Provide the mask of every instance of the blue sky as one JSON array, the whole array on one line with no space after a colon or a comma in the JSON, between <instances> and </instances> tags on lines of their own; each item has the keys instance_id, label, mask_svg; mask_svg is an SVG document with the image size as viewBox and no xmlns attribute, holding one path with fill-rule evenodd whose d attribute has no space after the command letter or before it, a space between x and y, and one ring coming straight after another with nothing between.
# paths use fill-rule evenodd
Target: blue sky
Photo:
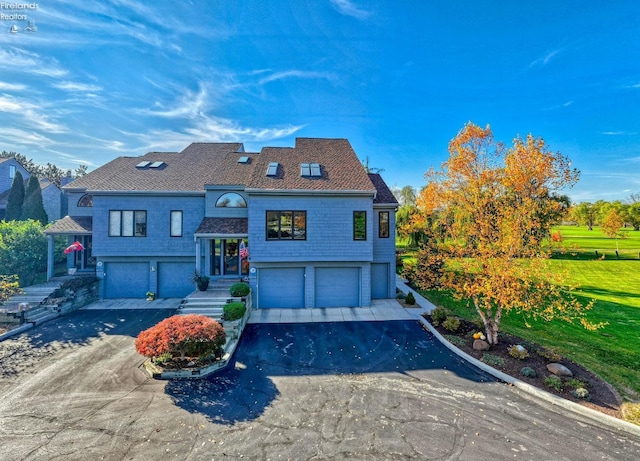
<instances>
[{"instance_id":1,"label":"blue sky","mask_svg":"<svg viewBox=\"0 0 640 461\"><path fill-rule=\"evenodd\" d=\"M191 1L39 1L35 10L0 9L0 83L0 150L17 151L41 163L51 162L69 169L81 163L92 169L120 155L136 156L151 151L178 151L195 141L242 141L249 151L266 146L292 146L296 137L348 137L360 158L368 157L371 166L384 169L383 176L390 186L424 186L423 172L447 159L447 144L468 120L482 126L490 124L496 137L508 143L513 137L530 133L545 138L550 149L568 155L582 174L579 184L568 192L574 201L623 199L640 188L640 1L613 1L386 1L342 0L294 1L195 0ZM24 31L31 20L37 31ZM19 32L9 32L14 23Z\"/></svg>"}]
</instances>

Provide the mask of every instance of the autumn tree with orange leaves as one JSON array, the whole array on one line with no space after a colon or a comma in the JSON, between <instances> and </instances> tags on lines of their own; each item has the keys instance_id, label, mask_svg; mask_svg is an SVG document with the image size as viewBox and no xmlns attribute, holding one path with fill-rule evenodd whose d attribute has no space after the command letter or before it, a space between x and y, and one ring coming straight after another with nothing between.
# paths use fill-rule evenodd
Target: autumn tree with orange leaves
<instances>
[{"instance_id":1,"label":"autumn tree with orange leaves","mask_svg":"<svg viewBox=\"0 0 640 461\"><path fill-rule=\"evenodd\" d=\"M483 322L489 344L497 344L500 321L505 312L517 311L527 319L542 318L546 320L557 318L572 322L577 320L590 330L600 327L587 321L585 314L592 306L585 306L572 296L564 281L564 275L550 270L547 261L551 254L547 242L551 227L560 214L557 192L577 183L579 172L572 168L568 157L547 150L544 140L530 135L524 139L517 137L509 148L494 140L492 130L468 123L448 145L450 156L439 171L431 170L426 173L427 184L418 197L417 205L426 216L430 216L437 231L430 234L440 236L438 251L447 256L447 269L440 283L445 288L451 289L459 299L470 299Z\"/></svg>"}]
</instances>

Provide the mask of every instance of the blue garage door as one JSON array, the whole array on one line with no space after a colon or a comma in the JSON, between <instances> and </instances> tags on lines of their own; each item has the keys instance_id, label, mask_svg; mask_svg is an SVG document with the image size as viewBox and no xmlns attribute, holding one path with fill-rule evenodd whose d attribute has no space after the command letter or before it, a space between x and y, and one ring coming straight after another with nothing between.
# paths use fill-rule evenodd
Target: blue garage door
<instances>
[{"instance_id":1,"label":"blue garage door","mask_svg":"<svg viewBox=\"0 0 640 461\"><path fill-rule=\"evenodd\" d=\"M360 305L360 268L315 268L315 307L354 307Z\"/></svg>"},{"instance_id":2,"label":"blue garage door","mask_svg":"<svg viewBox=\"0 0 640 461\"><path fill-rule=\"evenodd\" d=\"M371 295L372 299L384 299L389 298L389 263L371 263Z\"/></svg>"},{"instance_id":3,"label":"blue garage door","mask_svg":"<svg viewBox=\"0 0 640 461\"><path fill-rule=\"evenodd\" d=\"M302 308L305 306L304 299L304 268L264 268L259 270L258 275L258 296L259 300L258 305L259 308Z\"/></svg>"},{"instance_id":4,"label":"blue garage door","mask_svg":"<svg viewBox=\"0 0 640 461\"><path fill-rule=\"evenodd\" d=\"M195 286L192 280L195 267L193 263L162 262L158 264L158 297L167 298L181 298L186 296L195 290Z\"/></svg>"},{"instance_id":5,"label":"blue garage door","mask_svg":"<svg viewBox=\"0 0 640 461\"><path fill-rule=\"evenodd\" d=\"M105 298L145 298L149 287L149 263L105 263L105 271L106 275L105 282Z\"/></svg>"}]
</instances>

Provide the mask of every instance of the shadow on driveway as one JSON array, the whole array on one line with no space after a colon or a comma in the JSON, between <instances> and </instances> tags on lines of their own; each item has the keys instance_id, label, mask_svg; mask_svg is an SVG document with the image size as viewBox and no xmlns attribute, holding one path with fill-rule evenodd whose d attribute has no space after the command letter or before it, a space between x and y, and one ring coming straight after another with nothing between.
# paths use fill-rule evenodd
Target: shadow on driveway
<instances>
[{"instance_id":1,"label":"shadow on driveway","mask_svg":"<svg viewBox=\"0 0 640 461\"><path fill-rule=\"evenodd\" d=\"M393 373L408 379L427 380L437 374L437 381L446 383L448 377L457 376L476 383L495 382L494 378L462 360L442 345L416 321L388 321L384 322L353 322L290 324L249 324L245 329L233 363L225 372L202 380L175 380L168 382L165 390L178 406L190 412L202 414L212 421L223 425L256 419L281 394L271 377L307 377L311 379L316 376Z\"/></svg>"}]
</instances>

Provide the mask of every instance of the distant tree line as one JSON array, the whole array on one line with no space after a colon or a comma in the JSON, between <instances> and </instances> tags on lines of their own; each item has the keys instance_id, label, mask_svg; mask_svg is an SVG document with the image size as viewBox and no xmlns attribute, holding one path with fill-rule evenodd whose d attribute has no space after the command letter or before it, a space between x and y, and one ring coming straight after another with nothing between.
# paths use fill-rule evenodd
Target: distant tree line
<instances>
[{"instance_id":1,"label":"distant tree line","mask_svg":"<svg viewBox=\"0 0 640 461\"><path fill-rule=\"evenodd\" d=\"M620 222L622 227L632 227L635 231L640 230L640 192L631 194L624 202L618 200L610 202L599 200L595 202L581 202L570 207L567 219L580 225L587 226L590 231L595 226L606 226L611 223Z\"/></svg>"},{"instance_id":2,"label":"distant tree line","mask_svg":"<svg viewBox=\"0 0 640 461\"><path fill-rule=\"evenodd\" d=\"M630 194L628 198L623 201L618 200L610 202L600 200L593 203L587 202L572 204L570 198L565 195L554 195L549 198L558 204L552 216L547 217L549 222L559 224L563 221L568 222L573 222L579 225L587 226L591 231L595 225L612 230L619 223L619 227L632 227L635 231L640 230L640 192ZM400 204L399 208L396 214L396 226L398 235L403 238L409 239L410 246L417 247L420 243L424 243L427 234L426 230L427 218L417 206L416 201L419 191L408 185L401 188L392 188L392 192ZM613 236L613 230L608 231L607 235Z\"/></svg>"}]
</instances>

